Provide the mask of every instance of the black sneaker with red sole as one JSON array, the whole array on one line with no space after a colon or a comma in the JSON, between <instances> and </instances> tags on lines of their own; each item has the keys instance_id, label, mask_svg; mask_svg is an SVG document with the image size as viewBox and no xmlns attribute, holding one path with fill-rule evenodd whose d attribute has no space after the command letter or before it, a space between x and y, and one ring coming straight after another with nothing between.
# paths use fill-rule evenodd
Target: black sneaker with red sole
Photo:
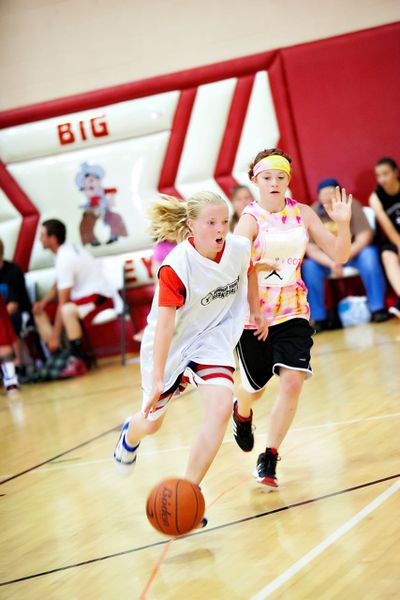
<instances>
[{"instance_id":1,"label":"black sneaker with red sole","mask_svg":"<svg viewBox=\"0 0 400 600\"><path fill-rule=\"evenodd\" d=\"M249 452L253 449L254 445L254 437L252 419L253 413L251 410L251 415L248 419L244 420L240 418L238 414L237 401L235 401L233 407L233 412L232 416L233 424L233 432L234 438L239 447L245 452Z\"/></svg>"},{"instance_id":2,"label":"black sneaker with red sole","mask_svg":"<svg viewBox=\"0 0 400 600\"><path fill-rule=\"evenodd\" d=\"M275 449L267 448L265 452L259 455L256 468L253 474L257 482L267 487L271 488L271 490L278 488L279 485L276 476L276 469L277 461L281 460L279 455Z\"/></svg>"}]
</instances>

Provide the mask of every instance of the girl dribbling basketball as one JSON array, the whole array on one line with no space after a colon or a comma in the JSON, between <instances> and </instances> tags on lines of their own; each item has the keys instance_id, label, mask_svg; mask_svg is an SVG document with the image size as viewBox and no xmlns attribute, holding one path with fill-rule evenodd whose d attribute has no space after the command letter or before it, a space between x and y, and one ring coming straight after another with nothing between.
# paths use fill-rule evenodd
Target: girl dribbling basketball
<instances>
[{"instance_id":1,"label":"girl dribbling basketball","mask_svg":"<svg viewBox=\"0 0 400 600\"><path fill-rule=\"evenodd\" d=\"M221 197L211 192L199 192L184 202L166 195L154 206L150 215L152 222L152 236L158 240L169 239L184 240L171 251L162 264L158 273L159 285L155 294L141 346L141 370L143 394L142 410L125 421L114 453L117 464L125 469L131 469L135 464L139 445L143 438L154 433L160 428L170 400L177 391L189 381L197 385L205 410L204 420L192 446L184 478L198 485L205 475L221 444L232 407L233 376L235 365L234 348L242 332L247 309L247 298L250 306L250 319L255 329L254 334L264 340L268 330L265 317L260 312L256 274L251 267L249 241L228 233L228 206Z\"/></svg>"}]
</instances>

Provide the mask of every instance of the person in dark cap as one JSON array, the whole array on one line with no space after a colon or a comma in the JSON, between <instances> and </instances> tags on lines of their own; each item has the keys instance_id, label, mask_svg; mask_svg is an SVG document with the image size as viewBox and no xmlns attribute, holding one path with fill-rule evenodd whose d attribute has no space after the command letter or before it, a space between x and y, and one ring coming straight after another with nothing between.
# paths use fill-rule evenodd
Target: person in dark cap
<instances>
[{"instance_id":1,"label":"person in dark cap","mask_svg":"<svg viewBox=\"0 0 400 600\"><path fill-rule=\"evenodd\" d=\"M384 303L385 289L385 282L378 250L372 243L374 235L362 206L358 201L353 199L352 214L350 225L352 239L350 260L344 265L334 263L311 239L307 246L306 257L302 268L303 278L308 289L308 299L315 330L318 332L328 328L327 311L325 303L325 279L329 276L342 277L344 266L354 266L359 272L365 288L371 313L371 321L376 322L386 321L390 317ZM325 225L331 232L335 233L335 223L328 218L325 208L339 182L333 178L325 178L317 186L318 200L311 206L320 217Z\"/></svg>"}]
</instances>

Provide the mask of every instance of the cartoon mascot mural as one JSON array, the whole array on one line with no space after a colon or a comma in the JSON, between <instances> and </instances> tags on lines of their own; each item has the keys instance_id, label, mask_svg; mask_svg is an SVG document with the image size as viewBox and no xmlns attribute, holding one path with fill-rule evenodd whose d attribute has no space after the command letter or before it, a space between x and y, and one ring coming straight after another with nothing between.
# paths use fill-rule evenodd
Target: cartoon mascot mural
<instances>
[{"instance_id":1,"label":"cartoon mascot mural","mask_svg":"<svg viewBox=\"0 0 400 600\"><path fill-rule=\"evenodd\" d=\"M117 188L103 188L101 181L105 175L105 171L100 165L90 165L87 163L83 163L80 170L76 176L75 181L78 188L85 195L86 199L85 203L81 206L83 213L80 225L80 236L83 245L89 244L93 246L98 246L102 244L95 235L95 225L98 218L102 218L104 224L109 227L110 237L106 243L110 244L117 241L119 237L128 235L125 224L121 216L117 213L112 211L111 208L115 203L115 196L117 192Z\"/></svg>"}]
</instances>

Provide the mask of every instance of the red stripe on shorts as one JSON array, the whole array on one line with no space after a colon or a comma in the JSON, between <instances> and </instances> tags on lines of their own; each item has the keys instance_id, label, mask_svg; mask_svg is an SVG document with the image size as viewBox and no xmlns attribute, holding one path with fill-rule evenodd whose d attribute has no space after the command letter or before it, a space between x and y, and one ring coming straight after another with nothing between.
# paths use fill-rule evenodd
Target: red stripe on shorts
<instances>
[{"instance_id":1,"label":"red stripe on shorts","mask_svg":"<svg viewBox=\"0 0 400 600\"><path fill-rule=\"evenodd\" d=\"M216 372L214 373L202 376L200 376L202 380L217 379L221 378L225 378L232 382L233 384L233 377L230 376L224 373L220 373Z\"/></svg>"}]
</instances>

